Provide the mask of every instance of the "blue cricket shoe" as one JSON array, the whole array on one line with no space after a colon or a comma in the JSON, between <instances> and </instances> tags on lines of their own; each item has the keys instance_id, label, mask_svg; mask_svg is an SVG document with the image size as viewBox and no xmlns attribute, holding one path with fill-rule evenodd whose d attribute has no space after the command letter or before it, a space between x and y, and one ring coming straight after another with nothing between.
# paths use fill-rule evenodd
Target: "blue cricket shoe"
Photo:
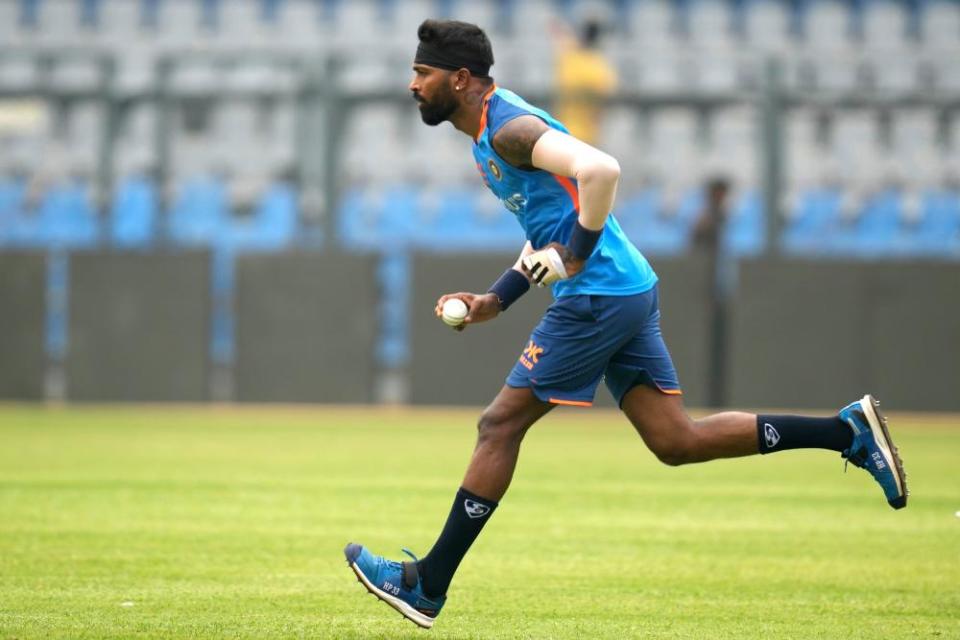
<instances>
[{"instance_id":1,"label":"blue cricket shoe","mask_svg":"<svg viewBox=\"0 0 960 640\"><path fill-rule=\"evenodd\" d=\"M894 445L888 431L887 422L879 409L879 402L872 396L868 394L858 401L852 403L840 411L839 417L852 427L854 435L850 448L842 452L842 457L858 467L866 469L881 486L891 507L898 509L905 507L909 493L906 484L906 475L898 450Z\"/></svg>"},{"instance_id":2,"label":"blue cricket shoe","mask_svg":"<svg viewBox=\"0 0 960 640\"><path fill-rule=\"evenodd\" d=\"M343 549L347 563L369 592L395 609L406 618L419 626L427 629L431 628L445 601L445 595L435 599L426 597L423 592L417 568L417 559L408 549L403 549L415 562L395 562L373 554L360 544L350 543Z\"/></svg>"}]
</instances>

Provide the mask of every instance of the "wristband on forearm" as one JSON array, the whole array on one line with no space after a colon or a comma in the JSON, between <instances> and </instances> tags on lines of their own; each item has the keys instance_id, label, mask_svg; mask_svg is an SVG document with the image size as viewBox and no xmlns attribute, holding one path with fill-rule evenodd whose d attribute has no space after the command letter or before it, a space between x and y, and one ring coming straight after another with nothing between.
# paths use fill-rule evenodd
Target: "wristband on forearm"
<instances>
[{"instance_id":1,"label":"wristband on forearm","mask_svg":"<svg viewBox=\"0 0 960 640\"><path fill-rule=\"evenodd\" d=\"M567 245L573 255L580 260L585 260L589 258L601 236L603 230L590 230L582 226L578 219L574 222L574 227Z\"/></svg>"},{"instance_id":2,"label":"wristband on forearm","mask_svg":"<svg viewBox=\"0 0 960 640\"><path fill-rule=\"evenodd\" d=\"M530 283L526 276L512 268L508 268L489 289L487 293L493 293L499 300L501 311L504 311L525 293L530 289Z\"/></svg>"}]
</instances>

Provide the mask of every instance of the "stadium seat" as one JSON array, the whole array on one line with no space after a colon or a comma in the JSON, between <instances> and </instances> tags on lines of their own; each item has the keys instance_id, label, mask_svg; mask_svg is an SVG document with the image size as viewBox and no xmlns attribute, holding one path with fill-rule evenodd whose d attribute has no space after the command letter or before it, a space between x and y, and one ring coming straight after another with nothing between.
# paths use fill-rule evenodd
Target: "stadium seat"
<instances>
[{"instance_id":1,"label":"stadium seat","mask_svg":"<svg viewBox=\"0 0 960 640\"><path fill-rule=\"evenodd\" d=\"M955 0L930 0L923 4L920 16L920 41L925 51L936 57L952 54L957 54L960 49L960 6Z\"/></svg>"},{"instance_id":2,"label":"stadium seat","mask_svg":"<svg viewBox=\"0 0 960 640\"><path fill-rule=\"evenodd\" d=\"M465 187L448 187L425 194L421 201L426 200L428 204L424 204L415 211L416 221L414 241L417 246L436 251L461 250L470 246L475 240L475 219L473 190Z\"/></svg>"},{"instance_id":3,"label":"stadium seat","mask_svg":"<svg viewBox=\"0 0 960 640\"><path fill-rule=\"evenodd\" d=\"M500 13L500 6L504 3L499 3L498 0L450 0L450 17L456 19L480 25L486 29L493 36L499 35L503 30L504 20Z\"/></svg>"},{"instance_id":4,"label":"stadium seat","mask_svg":"<svg viewBox=\"0 0 960 640\"><path fill-rule=\"evenodd\" d=\"M40 74L37 60L11 55L0 58L0 89L7 91L28 91L36 88L40 81Z\"/></svg>"},{"instance_id":5,"label":"stadium seat","mask_svg":"<svg viewBox=\"0 0 960 640\"><path fill-rule=\"evenodd\" d=\"M89 248L95 246L99 239L99 227L97 217L91 202L88 186L79 182L73 181L53 187L42 200L36 215L36 231L38 235L36 239L43 247L60 249Z\"/></svg>"},{"instance_id":6,"label":"stadium seat","mask_svg":"<svg viewBox=\"0 0 960 640\"><path fill-rule=\"evenodd\" d=\"M873 195L867 201L861 214L854 220L842 222L834 227L829 235L823 239L823 244L829 251L838 255L865 258L887 257L895 252L902 218L901 207L901 193L895 189L887 189Z\"/></svg>"},{"instance_id":7,"label":"stadium seat","mask_svg":"<svg viewBox=\"0 0 960 640\"><path fill-rule=\"evenodd\" d=\"M923 213L913 235L916 254L960 259L960 192L944 190L931 190L924 194L922 208Z\"/></svg>"},{"instance_id":8,"label":"stadium seat","mask_svg":"<svg viewBox=\"0 0 960 640\"><path fill-rule=\"evenodd\" d=\"M194 46L203 41L210 35L211 31L204 28L204 16L202 4L196 0L163 0L158 3L157 20L157 44L163 51L176 52Z\"/></svg>"},{"instance_id":9,"label":"stadium seat","mask_svg":"<svg viewBox=\"0 0 960 640\"><path fill-rule=\"evenodd\" d=\"M24 179L2 177L0 181L0 247L14 241L16 231L13 226L17 224L22 212L24 195L26 188L26 183Z\"/></svg>"},{"instance_id":10,"label":"stadium seat","mask_svg":"<svg viewBox=\"0 0 960 640\"><path fill-rule=\"evenodd\" d=\"M802 9L803 39L804 46L810 50L820 53L843 51L850 48L850 38L853 21L851 12L846 4L840 0L809 0Z\"/></svg>"},{"instance_id":11,"label":"stadium seat","mask_svg":"<svg viewBox=\"0 0 960 640\"><path fill-rule=\"evenodd\" d=\"M392 185L382 192L382 215L377 231L380 238L392 244L398 243L406 244L412 241L417 231L417 214L420 195L419 190L413 187L405 185Z\"/></svg>"},{"instance_id":12,"label":"stadium seat","mask_svg":"<svg viewBox=\"0 0 960 640\"><path fill-rule=\"evenodd\" d=\"M419 190L408 186L395 185L382 188L349 188L342 197L337 216L338 220L339 239L347 248L364 251L378 251L386 242L395 247L407 247L416 236L418 203L420 199Z\"/></svg>"},{"instance_id":13,"label":"stadium seat","mask_svg":"<svg viewBox=\"0 0 960 640\"><path fill-rule=\"evenodd\" d=\"M168 234L173 243L183 246L211 246L225 230L227 219L227 208L225 186L220 180L199 177L182 184L168 217Z\"/></svg>"},{"instance_id":14,"label":"stadium seat","mask_svg":"<svg viewBox=\"0 0 960 640\"><path fill-rule=\"evenodd\" d=\"M766 52L779 51L791 44L791 30L790 15L787 4L782 0L747 0L743 8L743 16L742 20L744 37L751 48Z\"/></svg>"},{"instance_id":15,"label":"stadium seat","mask_svg":"<svg viewBox=\"0 0 960 640\"><path fill-rule=\"evenodd\" d=\"M38 25L39 43L45 48L53 49L65 46L69 47L81 44L83 40L82 13L82 3L72 0L44 0L38 3Z\"/></svg>"},{"instance_id":16,"label":"stadium seat","mask_svg":"<svg viewBox=\"0 0 960 640\"><path fill-rule=\"evenodd\" d=\"M366 189L356 187L345 190L342 195L337 212L338 242L348 250L361 251L369 251L378 249L380 240L377 227L382 213L374 200L378 200Z\"/></svg>"},{"instance_id":17,"label":"stadium seat","mask_svg":"<svg viewBox=\"0 0 960 640\"><path fill-rule=\"evenodd\" d=\"M0 42L4 43L8 46L19 46L23 44L24 36L24 31L21 24L23 15L22 6L20 2L0 2Z\"/></svg>"},{"instance_id":18,"label":"stadium seat","mask_svg":"<svg viewBox=\"0 0 960 640\"><path fill-rule=\"evenodd\" d=\"M113 202L111 214L110 239L113 246L122 249L143 249L151 247L154 243L156 230L158 202L155 186L151 181L141 176L129 176L122 181L116 191Z\"/></svg>"},{"instance_id":19,"label":"stadium seat","mask_svg":"<svg viewBox=\"0 0 960 640\"><path fill-rule=\"evenodd\" d=\"M315 0L282 0L277 7L275 21L268 26L267 36L272 45L282 48L290 48L302 51L315 51L321 49L326 41L326 23L321 22L320 4Z\"/></svg>"},{"instance_id":20,"label":"stadium seat","mask_svg":"<svg viewBox=\"0 0 960 640\"><path fill-rule=\"evenodd\" d=\"M909 25L906 4L892 0L870 0L863 5L861 16L861 26L862 37L865 45L875 50L901 50L905 48Z\"/></svg>"},{"instance_id":21,"label":"stadium seat","mask_svg":"<svg viewBox=\"0 0 960 640\"><path fill-rule=\"evenodd\" d=\"M812 255L827 253L828 251L825 241L839 224L842 194L839 190L830 188L819 188L806 191L801 194L796 211L792 213L783 235L784 248L790 253Z\"/></svg>"},{"instance_id":22,"label":"stadium seat","mask_svg":"<svg viewBox=\"0 0 960 640\"><path fill-rule=\"evenodd\" d=\"M261 0L230 0L219 2L216 23L216 40L218 45L228 49L247 48L258 48L264 45L267 26L265 18L265 3Z\"/></svg>"},{"instance_id":23,"label":"stadium seat","mask_svg":"<svg viewBox=\"0 0 960 640\"><path fill-rule=\"evenodd\" d=\"M644 0L646 1L633 3L629 16L630 24L630 33L638 46L646 48L660 48L673 45L676 32L676 18L673 4L665 0Z\"/></svg>"},{"instance_id":24,"label":"stadium seat","mask_svg":"<svg viewBox=\"0 0 960 640\"><path fill-rule=\"evenodd\" d=\"M474 232L475 236L474 247L479 250L486 251L519 251L525 241L523 230L516 217L484 189L475 191L473 196L476 203L474 210Z\"/></svg>"},{"instance_id":25,"label":"stadium seat","mask_svg":"<svg viewBox=\"0 0 960 640\"><path fill-rule=\"evenodd\" d=\"M728 250L734 255L740 257L750 257L759 255L763 252L765 245L765 224L761 194L754 190L744 192L733 204L730 212L730 216L726 223L724 242Z\"/></svg>"},{"instance_id":26,"label":"stadium seat","mask_svg":"<svg viewBox=\"0 0 960 640\"><path fill-rule=\"evenodd\" d=\"M286 184L278 183L270 186L258 201L253 216L244 220L233 219L230 224L230 229L228 241L236 251L276 251L290 246L294 241L297 224L297 206L296 195L292 187Z\"/></svg>"},{"instance_id":27,"label":"stadium seat","mask_svg":"<svg viewBox=\"0 0 960 640\"><path fill-rule=\"evenodd\" d=\"M689 246L689 227L679 216L664 216L662 209L662 189L649 188L619 197L616 217L625 233L642 251L655 255L676 255L681 253Z\"/></svg>"},{"instance_id":28,"label":"stadium seat","mask_svg":"<svg viewBox=\"0 0 960 640\"><path fill-rule=\"evenodd\" d=\"M729 50L733 45L732 37L734 22L731 3L724 0L690 0L685 3L686 28L689 39L693 45L707 49L716 49Z\"/></svg>"},{"instance_id":29,"label":"stadium seat","mask_svg":"<svg viewBox=\"0 0 960 640\"><path fill-rule=\"evenodd\" d=\"M378 0L350 0L346 2L338 2L334 4L334 19L335 29L330 33L335 47L343 51L363 51L368 54L388 51L390 31L381 4Z\"/></svg>"}]
</instances>

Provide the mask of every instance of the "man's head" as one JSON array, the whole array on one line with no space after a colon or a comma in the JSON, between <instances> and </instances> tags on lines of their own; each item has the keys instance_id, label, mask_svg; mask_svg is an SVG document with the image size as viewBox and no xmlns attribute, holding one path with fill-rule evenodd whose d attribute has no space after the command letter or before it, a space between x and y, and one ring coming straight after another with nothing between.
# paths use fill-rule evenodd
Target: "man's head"
<instances>
[{"instance_id":1,"label":"man's head","mask_svg":"<svg viewBox=\"0 0 960 640\"><path fill-rule=\"evenodd\" d=\"M478 26L460 21L431 19L423 22L418 29L419 44L413 67L415 75L409 86L414 98L418 101L421 117L427 125L437 125L449 118L461 104L473 84L488 86L492 81L488 72L494 61L491 44L485 33Z\"/></svg>"}]
</instances>

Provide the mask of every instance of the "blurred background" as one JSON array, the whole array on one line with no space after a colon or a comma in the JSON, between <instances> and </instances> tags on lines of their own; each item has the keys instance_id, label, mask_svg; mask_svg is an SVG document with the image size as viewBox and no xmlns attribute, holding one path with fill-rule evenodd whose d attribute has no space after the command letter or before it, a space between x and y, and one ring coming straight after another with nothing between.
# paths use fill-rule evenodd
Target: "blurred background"
<instances>
[{"instance_id":1,"label":"blurred background","mask_svg":"<svg viewBox=\"0 0 960 640\"><path fill-rule=\"evenodd\" d=\"M960 410L960 31L960 1L939 0L0 0L0 398L59 401L234 401L483 404L496 392L550 296L535 291L495 323L456 335L433 318L433 303L442 292L485 289L513 260L524 242L521 229L477 177L468 139L448 125L424 127L407 90L418 23L430 16L477 22L493 39L495 82L552 111L577 134L619 158L623 172L615 214L661 275L664 330L691 406L835 407L869 390L899 409Z\"/></svg>"}]
</instances>

